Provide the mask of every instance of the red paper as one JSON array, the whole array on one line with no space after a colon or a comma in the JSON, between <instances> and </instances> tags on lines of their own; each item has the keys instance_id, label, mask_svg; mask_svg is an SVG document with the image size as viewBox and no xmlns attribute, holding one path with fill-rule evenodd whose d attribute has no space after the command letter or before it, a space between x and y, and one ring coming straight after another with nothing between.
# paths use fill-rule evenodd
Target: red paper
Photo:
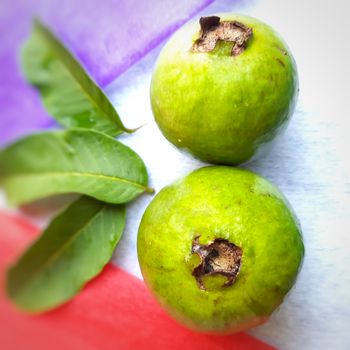
<instances>
[{"instance_id":1,"label":"red paper","mask_svg":"<svg viewBox=\"0 0 350 350\"><path fill-rule=\"evenodd\" d=\"M109 264L100 275L87 285L80 294L67 304L51 312L38 316L28 316L17 311L4 295L4 269L38 233L38 229L28 223L23 219L2 213L0 217L0 349L5 350L39 350L43 349L86 350L162 349L173 350L197 349L206 350L232 349L237 350L270 350L275 349L244 333L227 336L207 335L193 332L183 327L167 316L154 300L142 281L114 266Z\"/></svg>"}]
</instances>

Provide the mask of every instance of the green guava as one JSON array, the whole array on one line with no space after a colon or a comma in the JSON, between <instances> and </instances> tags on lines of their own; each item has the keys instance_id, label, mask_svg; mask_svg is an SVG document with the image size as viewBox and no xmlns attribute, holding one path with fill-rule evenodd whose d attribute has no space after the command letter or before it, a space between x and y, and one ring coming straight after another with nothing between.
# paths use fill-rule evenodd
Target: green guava
<instances>
[{"instance_id":1,"label":"green guava","mask_svg":"<svg viewBox=\"0 0 350 350\"><path fill-rule=\"evenodd\" d=\"M162 189L156 196L145 211L139 228L137 245L139 262L144 280L160 303L177 320L193 329L206 332L229 333L243 330L263 323L280 304L295 282L304 254L304 250L301 233L298 223L286 199L272 184L262 177L250 171L222 166L213 166L199 169L173 184Z\"/></svg>"},{"instance_id":2,"label":"green guava","mask_svg":"<svg viewBox=\"0 0 350 350\"><path fill-rule=\"evenodd\" d=\"M156 122L166 138L176 146L184 149L203 161L216 164L238 165L264 153L273 139L284 129L294 110L297 96L298 80L295 62L285 43L271 27L251 17L228 13L215 16L201 18L200 24L196 21L185 26L175 33L161 52L156 64L152 79L150 92L152 108Z\"/></svg>"}]
</instances>

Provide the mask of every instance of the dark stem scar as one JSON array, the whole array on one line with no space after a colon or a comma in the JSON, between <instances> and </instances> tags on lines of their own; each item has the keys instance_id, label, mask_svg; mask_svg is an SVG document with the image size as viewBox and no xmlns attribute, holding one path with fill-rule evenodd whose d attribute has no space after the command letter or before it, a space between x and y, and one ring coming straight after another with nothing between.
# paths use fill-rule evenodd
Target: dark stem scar
<instances>
[{"instance_id":1,"label":"dark stem scar","mask_svg":"<svg viewBox=\"0 0 350 350\"><path fill-rule=\"evenodd\" d=\"M192 254L198 254L201 260L200 264L193 269L192 274L195 278L200 289L205 290L205 287L203 283L203 276L220 275L227 277L227 280L224 284L224 286L231 286L235 281L240 270L242 255L242 249L234 244L225 239L217 238L211 243L206 245L201 245L199 242L199 235L192 240Z\"/></svg>"},{"instance_id":2,"label":"dark stem scar","mask_svg":"<svg viewBox=\"0 0 350 350\"><path fill-rule=\"evenodd\" d=\"M192 47L192 52L210 52L214 49L218 40L234 43L231 52L231 56L237 56L245 50L247 43L252 34L252 29L237 21L220 21L220 17L214 16L208 17L200 17L200 23L201 29L200 36L194 43Z\"/></svg>"}]
</instances>

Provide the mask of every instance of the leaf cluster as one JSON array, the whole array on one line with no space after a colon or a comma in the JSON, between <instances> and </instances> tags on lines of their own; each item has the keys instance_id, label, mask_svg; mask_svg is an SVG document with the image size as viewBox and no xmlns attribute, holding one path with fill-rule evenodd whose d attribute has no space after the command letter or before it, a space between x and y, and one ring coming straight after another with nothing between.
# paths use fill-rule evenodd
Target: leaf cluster
<instances>
[{"instance_id":1,"label":"leaf cluster","mask_svg":"<svg viewBox=\"0 0 350 350\"><path fill-rule=\"evenodd\" d=\"M29 312L43 312L56 307L72 298L88 281L99 273L110 259L125 227L125 204L145 192L153 192L147 187L148 181L147 170L141 158L132 150L113 138L121 133L134 131L125 127L113 106L100 88L87 73L78 61L47 27L35 19L31 36L25 44L21 54L23 72L28 82L38 90L45 108L66 130L55 130L31 135L19 140L0 151L0 184L4 189L11 204L17 206L56 195L70 193L77 193L82 195L55 217L41 235L8 270L6 285L7 294L18 307Z\"/></svg>"}]
</instances>

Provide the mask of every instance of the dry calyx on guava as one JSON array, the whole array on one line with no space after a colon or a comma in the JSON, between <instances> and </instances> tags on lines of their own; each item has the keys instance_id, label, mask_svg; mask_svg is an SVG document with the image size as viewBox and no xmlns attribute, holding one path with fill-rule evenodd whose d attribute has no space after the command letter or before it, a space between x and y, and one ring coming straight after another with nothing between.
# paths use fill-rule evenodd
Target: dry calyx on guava
<instances>
[{"instance_id":1,"label":"dry calyx on guava","mask_svg":"<svg viewBox=\"0 0 350 350\"><path fill-rule=\"evenodd\" d=\"M290 51L284 42L272 28L256 19L247 16L225 13L218 16L204 17L183 27L175 33L160 53L152 78L150 93L152 108L156 122L166 138L176 146L186 150L196 157L206 162L218 164L236 165L247 161L258 156L268 149L273 139L284 129L294 110L298 87L298 80L295 62Z\"/></svg>"},{"instance_id":2,"label":"dry calyx on guava","mask_svg":"<svg viewBox=\"0 0 350 350\"><path fill-rule=\"evenodd\" d=\"M304 254L304 248L300 228L291 208L284 196L269 181L250 171L222 166L212 166L199 169L173 184L166 187L159 192L145 211L139 228L137 245L139 262L144 280L158 300L172 316L182 323L195 330L208 332L229 333L243 330L263 323L280 304L295 282Z\"/></svg>"}]
</instances>

